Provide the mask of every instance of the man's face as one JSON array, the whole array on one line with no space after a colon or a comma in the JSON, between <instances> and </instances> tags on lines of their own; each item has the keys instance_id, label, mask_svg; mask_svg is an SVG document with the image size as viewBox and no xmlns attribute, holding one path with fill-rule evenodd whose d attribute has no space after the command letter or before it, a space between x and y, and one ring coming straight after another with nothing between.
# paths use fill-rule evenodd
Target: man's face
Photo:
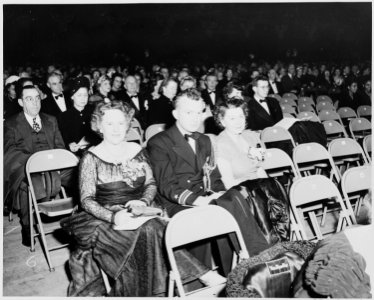
<instances>
[{"instance_id":1,"label":"man's face","mask_svg":"<svg viewBox=\"0 0 374 300\"><path fill-rule=\"evenodd\" d=\"M22 94L21 99L18 99L18 104L22 107L24 112L29 115L29 116L34 117L38 115L41 107L41 100L39 92L35 88L31 88L29 89L25 89Z\"/></svg>"},{"instance_id":2,"label":"man's face","mask_svg":"<svg viewBox=\"0 0 374 300\"><path fill-rule=\"evenodd\" d=\"M112 87L117 90L121 88L122 84L122 78L118 76L116 76L113 81L113 83Z\"/></svg>"},{"instance_id":3,"label":"man's face","mask_svg":"<svg viewBox=\"0 0 374 300\"><path fill-rule=\"evenodd\" d=\"M61 80L59 76L53 76L51 77L50 77L47 84L50 89L51 89L54 94L61 94L63 90L62 84Z\"/></svg>"},{"instance_id":4,"label":"man's face","mask_svg":"<svg viewBox=\"0 0 374 300\"><path fill-rule=\"evenodd\" d=\"M371 81L367 81L364 86L366 92L369 93L371 92Z\"/></svg>"},{"instance_id":5,"label":"man's face","mask_svg":"<svg viewBox=\"0 0 374 300\"><path fill-rule=\"evenodd\" d=\"M271 69L270 71L269 69L268 76L270 81L275 81L276 75L276 74L275 70Z\"/></svg>"},{"instance_id":6,"label":"man's face","mask_svg":"<svg viewBox=\"0 0 374 300\"><path fill-rule=\"evenodd\" d=\"M291 65L289 65L288 69L288 73L290 73L292 75L296 74L295 73L295 67L292 63Z\"/></svg>"},{"instance_id":7,"label":"man's face","mask_svg":"<svg viewBox=\"0 0 374 300\"><path fill-rule=\"evenodd\" d=\"M164 78L165 79L169 78L169 70L166 68L161 68L160 72Z\"/></svg>"},{"instance_id":8,"label":"man's face","mask_svg":"<svg viewBox=\"0 0 374 300\"><path fill-rule=\"evenodd\" d=\"M211 90L215 90L218 83L216 76L207 76L206 82L207 86L208 89Z\"/></svg>"},{"instance_id":9,"label":"man's face","mask_svg":"<svg viewBox=\"0 0 374 300\"><path fill-rule=\"evenodd\" d=\"M165 96L170 99L173 99L177 93L178 88L178 84L176 82L172 81L171 81L163 88L163 92L164 96Z\"/></svg>"},{"instance_id":10,"label":"man's face","mask_svg":"<svg viewBox=\"0 0 374 300\"><path fill-rule=\"evenodd\" d=\"M204 101L201 99L198 101L192 100L185 96L182 96L178 101L177 106L173 112L173 116L175 117L177 124L187 132L189 133L194 132L198 130L203 120L203 115L204 115L203 111L205 107Z\"/></svg>"},{"instance_id":11,"label":"man's face","mask_svg":"<svg viewBox=\"0 0 374 300\"><path fill-rule=\"evenodd\" d=\"M269 90L269 85L268 81L260 80L257 82L257 86L255 86L254 85L253 90L255 94L255 95L261 99L263 99L267 97Z\"/></svg>"},{"instance_id":12,"label":"man's face","mask_svg":"<svg viewBox=\"0 0 374 300\"><path fill-rule=\"evenodd\" d=\"M129 94L135 94L137 91L137 83L135 77L131 76L130 76L126 78L125 83L125 87Z\"/></svg>"}]
</instances>

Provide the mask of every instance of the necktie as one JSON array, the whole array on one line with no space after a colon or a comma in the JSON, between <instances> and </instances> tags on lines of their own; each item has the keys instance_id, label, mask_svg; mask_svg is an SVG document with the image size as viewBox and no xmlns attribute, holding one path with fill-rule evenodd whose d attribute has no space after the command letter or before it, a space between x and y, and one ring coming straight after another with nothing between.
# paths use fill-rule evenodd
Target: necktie
<instances>
[{"instance_id":1,"label":"necktie","mask_svg":"<svg viewBox=\"0 0 374 300\"><path fill-rule=\"evenodd\" d=\"M138 98L138 95L136 93L135 95L131 95L130 97L131 99L136 98Z\"/></svg>"},{"instance_id":2,"label":"necktie","mask_svg":"<svg viewBox=\"0 0 374 300\"><path fill-rule=\"evenodd\" d=\"M267 101L268 100L264 99L259 101L261 103L265 103L263 102L267 103Z\"/></svg>"},{"instance_id":3,"label":"necktie","mask_svg":"<svg viewBox=\"0 0 374 300\"><path fill-rule=\"evenodd\" d=\"M209 91L209 95L213 93L214 95L215 91Z\"/></svg>"},{"instance_id":4,"label":"necktie","mask_svg":"<svg viewBox=\"0 0 374 300\"><path fill-rule=\"evenodd\" d=\"M184 136L187 141L188 141L189 138L191 138L195 140L197 140L199 138L199 134L196 132L195 132L191 134L185 134Z\"/></svg>"},{"instance_id":5,"label":"necktie","mask_svg":"<svg viewBox=\"0 0 374 300\"><path fill-rule=\"evenodd\" d=\"M56 94L55 98L57 101L60 97L63 98L63 95L61 94L57 95Z\"/></svg>"},{"instance_id":6,"label":"necktie","mask_svg":"<svg viewBox=\"0 0 374 300\"><path fill-rule=\"evenodd\" d=\"M36 118L37 117L33 118L33 126L32 126L34 131L39 132L40 131L40 127L38 123L36 122Z\"/></svg>"}]
</instances>

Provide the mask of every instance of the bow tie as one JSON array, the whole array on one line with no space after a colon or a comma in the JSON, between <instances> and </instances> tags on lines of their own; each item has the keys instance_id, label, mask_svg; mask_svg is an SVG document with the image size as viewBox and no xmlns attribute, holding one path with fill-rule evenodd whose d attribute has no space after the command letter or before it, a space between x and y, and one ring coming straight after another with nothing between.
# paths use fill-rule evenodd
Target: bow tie
<instances>
[{"instance_id":1,"label":"bow tie","mask_svg":"<svg viewBox=\"0 0 374 300\"><path fill-rule=\"evenodd\" d=\"M195 140L197 140L199 138L199 134L196 132L191 133L193 134L185 134L184 136L187 141L188 141L189 138L191 138Z\"/></svg>"},{"instance_id":2,"label":"bow tie","mask_svg":"<svg viewBox=\"0 0 374 300\"><path fill-rule=\"evenodd\" d=\"M60 97L63 98L63 94L58 94L60 95L56 95L55 98L57 101Z\"/></svg>"},{"instance_id":3,"label":"bow tie","mask_svg":"<svg viewBox=\"0 0 374 300\"><path fill-rule=\"evenodd\" d=\"M135 95L131 95L130 97L131 99L136 98L138 98L138 95L136 93Z\"/></svg>"},{"instance_id":4,"label":"bow tie","mask_svg":"<svg viewBox=\"0 0 374 300\"><path fill-rule=\"evenodd\" d=\"M265 103L263 102L267 103L267 100L265 99L261 100L258 101L261 103Z\"/></svg>"},{"instance_id":5,"label":"bow tie","mask_svg":"<svg viewBox=\"0 0 374 300\"><path fill-rule=\"evenodd\" d=\"M209 93L208 91L209 95L213 93L215 93L215 91L209 91Z\"/></svg>"}]
</instances>

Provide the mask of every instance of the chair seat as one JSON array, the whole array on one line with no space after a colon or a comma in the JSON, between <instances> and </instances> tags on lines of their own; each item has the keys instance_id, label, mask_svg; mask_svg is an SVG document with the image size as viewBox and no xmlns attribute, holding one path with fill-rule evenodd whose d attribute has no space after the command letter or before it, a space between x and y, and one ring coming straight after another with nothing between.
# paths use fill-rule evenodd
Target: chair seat
<instances>
[{"instance_id":1,"label":"chair seat","mask_svg":"<svg viewBox=\"0 0 374 300\"><path fill-rule=\"evenodd\" d=\"M50 217L58 216L68 214L72 212L74 207L73 199L71 197L64 199L59 199L46 202L38 204L38 208L40 213L44 214Z\"/></svg>"},{"instance_id":2,"label":"chair seat","mask_svg":"<svg viewBox=\"0 0 374 300\"><path fill-rule=\"evenodd\" d=\"M192 292L186 293L186 296L193 297L218 297L219 293L226 287L226 283L223 283L216 286L209 287L205 287Z\"/></svg>"}]
</instances>

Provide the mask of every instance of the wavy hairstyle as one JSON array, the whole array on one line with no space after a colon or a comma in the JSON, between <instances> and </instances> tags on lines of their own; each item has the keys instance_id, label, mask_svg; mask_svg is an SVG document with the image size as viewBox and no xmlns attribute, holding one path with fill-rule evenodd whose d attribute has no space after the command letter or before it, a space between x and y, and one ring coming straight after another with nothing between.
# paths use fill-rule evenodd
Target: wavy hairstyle
<instances>
[{"instance_id":1,"label":"wavy hairstyle","mask_svg":"<svg viewBox=\"0 0 374 300\"><path fill-rule=\"evenodd\" d=\"M216 106L213 112L214 119L217 125L222 129L224 129L224 127L221 122L225 115L227 110L231 108L240 108L244 111L243 112L246 119L248 115L248 108L247 104L243 99L235 97L231 98L230 98L225 101L218 104Z\"/></svg>"}]
</instances>

